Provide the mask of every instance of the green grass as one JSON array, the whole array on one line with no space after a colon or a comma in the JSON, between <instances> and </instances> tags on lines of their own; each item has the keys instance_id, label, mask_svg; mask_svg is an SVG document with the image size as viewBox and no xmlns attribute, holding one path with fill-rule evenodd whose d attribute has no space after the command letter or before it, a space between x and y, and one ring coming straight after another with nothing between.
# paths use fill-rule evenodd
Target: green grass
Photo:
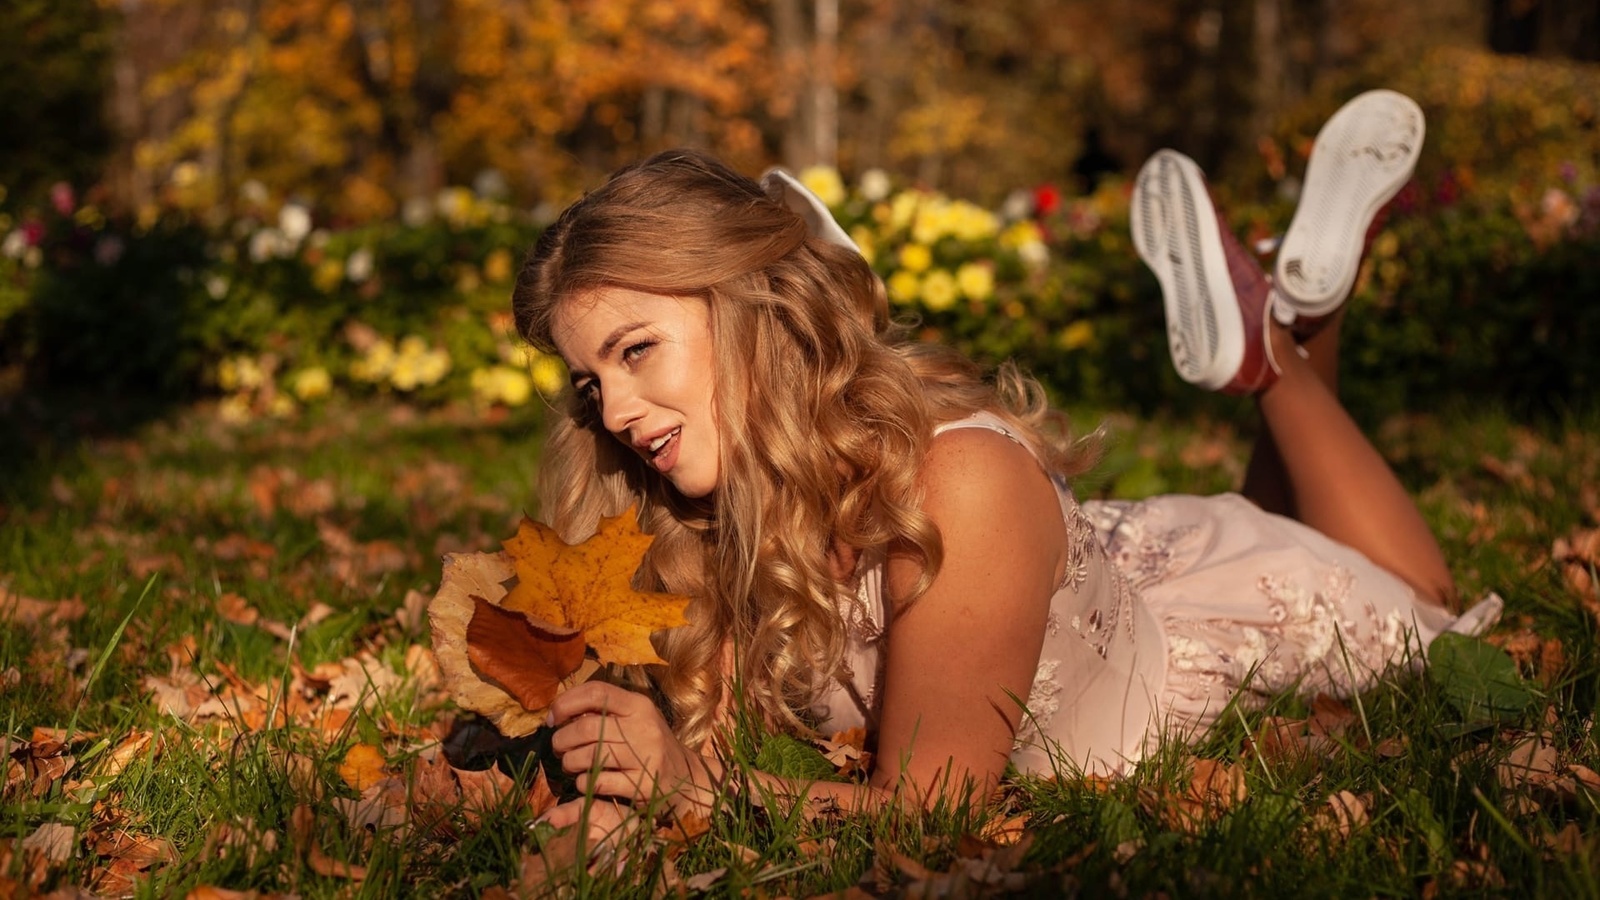
<instances>
[{"instance_id":1,"label":"green grass","mask_svg":"<svg viewBox=\"0 0 1600 900\"><path fill-rule=\"evenodd\" d=\"M521 879L527 854L556 840L513 795L398 814L366 827L339 764L356 743L379 747L399 790L458 714L413 663L427 632L396 619L410 592L433 593L443 551L495 549L529 505L541 440L538 410L487 422L473 414L331 405L297 420L225 427L200 407L99 436L70 414L20 422L0 486L0 587L29 599L83 602L84 614L61 624L28 625L0 617L0 724L14 751L0 808L0 877L41 891L75 884L106 895L182 896L203 885L305 896L476 895ZM1600 682L1592 616L1552 555L1552 544L1600 518L1600 423L1591 415L1528 426L1491 410L1466 409L1381 422L1375 437L1436 526L1466 598L1497 590L1509 607L1494 640L1515 651L1539 701L1498 717L1464 715L1439 677L1401 675L1361 698L1321 751L1297 757L1252 752L1250 737L1270 714L1299 721L1313 712L1304 700L1281 698L1266 710L1231 714L1195 749L1170 745L1127 778L1107 784L1074 778L1013 780L996 808L813 818L730 798L701 837L680 846L641 832L622 878L578 873L564 888L573 894L649 896L666 884L724 894L810 895L860 885L874 894L909 889L924 876L969 893L1007 888L1039 895L1222 896L1600 895L1596 794L1500 766L1528 738L1555 750L1557 775L1573 764L1600 769L1593 728ZM1147 422L1112 416L1104 464L1078 486L1083 497L1226 490L1236 485L1248 443L1239 425L1173 416ZM1238 765L1244 797L1215 798L1185 820L1180 801L1196 756ZM234 708L187 721L159 712L150 679L247 697ZM331 689L308 673L365 658L373 677L348 668L344 688L376 695L332 722L312 719ZM71 766L31 788L26 747L36 727L65 742ZM71 827L70 857L46 865L22 850L22 841L52 823ZM263 619L294 626L293 643L217 613L228 594L240 595ZM1025 854L974 837L1011 818L1028 824ZM1365 821L1347 829L1320 824L1340 790L1358 799ZM328 873L312 852L366 867L362 882ZM133 734L150 734L149 744L112 761ZM291 824L300 806L309 808L309 833Z\"/></svg>"}]
</instances>

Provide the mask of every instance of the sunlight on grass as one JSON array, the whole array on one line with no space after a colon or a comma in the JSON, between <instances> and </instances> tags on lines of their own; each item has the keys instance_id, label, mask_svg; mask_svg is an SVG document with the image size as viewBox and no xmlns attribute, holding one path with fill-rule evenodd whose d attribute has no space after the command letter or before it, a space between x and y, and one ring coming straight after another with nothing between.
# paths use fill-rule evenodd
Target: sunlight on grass
<instances>
[{"instance_id":1,"label":"sunlight on grass","mask_svg":"<svg viewBox=\"0 0 1600 900\"><path fill-rule=\"evenodd\" d=\"M492 425L447 411L419 415L365 405L232 429L198 408L120 436L63 440L7 464L18 475L0 487L0 716L8 755L0 827L0 886L40 892L73 884L105 896L204 896L207 886L305 896L505 896L558 884L571 894L649 896L658 889L804 896L856 887L868 893L1226 896L1452 895L1511 890L1538 896L1595 896L1600 755L1592 728L1597 701L1593 530L1600 518L1600 432L1592 417L1529 426L1488 411L1390 419L1376 436L1440 534L1466 599L1494 589L1507 599L1507 617L1489 639L1513 659L1534 702L1493 716L1460 701L1461 685L1420 674L1422 661L1354 702L1278 697L1261 708L1231 710L1196 748L1170 742L1125 779L1014 778L993 808L851 816L751 802L748 790L725 797L709 822L660 821L626 841L621 873L572 871L563 837L530 825L546 797L533 782L446 765L439 748L459 716L439 686L422 607L438 585L443 552L495 550L529 508L541 437L536 409ZM1133 419L1082 413L1076 421L1109 425L1104 463L1077 486L1084 497L1229 490L1239 481L1250 435L1226 420ZM369 771L347 765L355 746L373 762Z\"/></svg>"}]
</instances>

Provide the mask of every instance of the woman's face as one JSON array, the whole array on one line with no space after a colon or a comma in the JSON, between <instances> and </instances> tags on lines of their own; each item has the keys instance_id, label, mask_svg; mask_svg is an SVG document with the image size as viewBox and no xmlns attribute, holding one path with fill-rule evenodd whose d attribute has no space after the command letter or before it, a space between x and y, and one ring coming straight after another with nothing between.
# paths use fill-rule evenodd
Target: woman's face
<instances>
[{"instance_id":1,"label":"woman's face","mask_svg":"<svg viewBox=\"0 0 1600 900\"><path fill-rule=\"evenodd\" d=\"M690 499L711 495L719 477L719 438L712 398L714 360L708 308L703 300L653 294L621 288L605 288L564 303L555 314L553 339L570 372L575 391L592 403L604 427Z\"/></svg>"}]
</instances>

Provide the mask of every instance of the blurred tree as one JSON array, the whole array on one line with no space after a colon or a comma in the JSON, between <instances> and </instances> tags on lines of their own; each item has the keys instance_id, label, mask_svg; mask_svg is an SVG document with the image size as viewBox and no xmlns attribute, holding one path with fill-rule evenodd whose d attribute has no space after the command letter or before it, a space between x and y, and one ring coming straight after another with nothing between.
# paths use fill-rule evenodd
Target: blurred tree
<instances>
[{"instance_id":1,"label":"blurred tree","mask_svg":"<svg viewBox=\"0 0 1600 900\"><path fill-rule=\"evenodd\" d=\"M98 0L9 0L0 6L0 119L8 123L0 132L0 186L4 186L13 202L37 202L57 179L82 186L95 180L112 141L104 116L111 60L112 17Z\"/></svg>"}]
</instances>

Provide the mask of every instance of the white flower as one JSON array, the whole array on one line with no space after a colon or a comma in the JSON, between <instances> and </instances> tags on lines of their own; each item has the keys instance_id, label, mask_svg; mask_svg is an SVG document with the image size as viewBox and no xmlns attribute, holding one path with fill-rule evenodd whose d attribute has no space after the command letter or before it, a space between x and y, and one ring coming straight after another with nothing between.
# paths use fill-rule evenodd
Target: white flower
<instances>
[{"instance_id":1,"label":"white flower","mask_svg":"<svg viewBox=\"0 0 1600 900\"><path fill-rule=\"evenodd\" d=\"M1002 218L1008 221L1014 221L1027 218L1033 213L1034 201L1031 192L1023 189L1015 189L1007 195L1000 208L999 213Z\"/></svg>"},{"instance_id":2,"label":"white flower","mask_svg":"<svg viewBox=\"0 0 1600 900\"><path fill-rule=\"evenodd\" d=\"M279 228L284 237L292 244L297 244L310 234L312 226L312 221L309 211L302 205L292 202L284 204L279 213Z\"/></svg>"},{"instance_id":3,"label":"white flower","mask_svg":"<svg viewBox=\"0 0 1600 900\"><path fill-rule=\"evenodd\" d=\"M205 276L204 281L204 286L207 293L213 300L221 300L225 297L230 286L229 280L220 274L212 273Z\"/></svg>"},{"instance_id":4,"label":"white flower","mask_svg":"<svg viewBox=\"0 0 1600 900\"><path fill-rule=\"evenodd\" d=\"M891 179L888 173L882 169L877 167L866 170L860 177L858 189L862 197L870 202L877 202L886 198L892 189Z\"/></svg>"},{"instance_id":5,"label":"white flower","mask_svg":"<svg viewBox=\"0 0 1600 900\"><path fill-rule=\"evenodd\" d=\"M1046 244L1041 241L1029 241L1018 246L1017 251L1018 256L1024 264L1030 268L1037 269L1042 268L1049 263L1050 251Z\"/></svg>"},{"instance_id":6,"label":"white flower","mask_svg":"<svg viewBox=\"0 0 1600 900\"><path fill-rule=\"evenodd\" d=\"M20 259L24 254L27 248L27 239L22 229L19 228L10 232L0 244L0 252L9 258Z\"/></svg>"},{"instance_id":7,"label":"white flower","mask_svg":"<svg viewBox=\"0 0 1600 900\"><path fill-rule=\"evenodd\" d=\"M418 228L427 224L431 221L433 214L432 204L427 198L414 196L406 199L402 205L401 216L403 223L409 227Z\"/></svg>"},{"instance_id":8,"label":"white flower","mask_svg":"<svg viewBox=\"0 0 1600 900\"><path fill-rule=\"evenodd\" d=\"M249 243L249 255L253 262L261 263L273 258L289 255L292 251L292 244L284 233L275 228L265 228L253 233Z\"/></svg>"},{"instance_id":9,"label":"white flower","mask_svg":"<svg viewBox=\"0 0 1600 900\"><path fill-rule=\"evenodd\" d=\"M269 201L270 197L268 189L261 181L254 179L249 179L240 186L240 196L246 203L257 206L265 205Z\"/></svg>"},{"instance_id":10,"label":"white flower","mask_svg":"<svg viewBox=\"0 0 1600 900\"><path fill-rule=\"evenodd\" d=\"M363 247L353 252L346 261L345 270L345 277L351 282L357 284L363 283L373 274L374 266L374 257L370 249Z\"/></svg>"}]
</instances>

